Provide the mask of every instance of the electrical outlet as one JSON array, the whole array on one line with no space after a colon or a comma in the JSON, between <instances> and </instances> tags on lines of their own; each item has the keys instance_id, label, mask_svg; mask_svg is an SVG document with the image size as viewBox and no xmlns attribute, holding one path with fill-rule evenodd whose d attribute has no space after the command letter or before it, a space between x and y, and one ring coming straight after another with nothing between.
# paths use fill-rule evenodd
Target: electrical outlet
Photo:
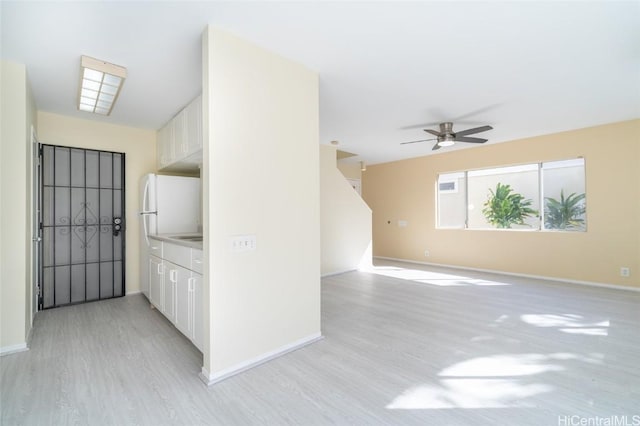
<instances>
[{"instance_id":1,"label":"electrical outlet","mask_svg":"<svg viewBox=\"0 0 640 426\"><path fill-rule=\"evenodd\" d=\"M424 251L424 256L427 257L431 256L430 255L429 251L427 250Z\"/></svg>"},{"instance_id":2,"label":"electrical outlet","mask_svg":"<svg viewBox=\"0 0 640 426\"><path fill-rule=\"evenodd\" d=\"M630 275L630 269L627 267L621 267L620 270L620 276L625 277L629 277Z\"/></svg>"}]
</instances>

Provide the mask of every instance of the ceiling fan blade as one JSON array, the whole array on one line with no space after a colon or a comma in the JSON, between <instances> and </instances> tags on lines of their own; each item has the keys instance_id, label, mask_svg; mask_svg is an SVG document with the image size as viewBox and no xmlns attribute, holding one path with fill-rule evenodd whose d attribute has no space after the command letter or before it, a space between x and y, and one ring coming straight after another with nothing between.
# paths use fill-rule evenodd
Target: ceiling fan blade
<instances>
[{"instance_id":1,"label":"ceiling fan blade","mask_svg":"<svg viewBox=\"0 0 640 426\"><path fill-rule=\"evenodd\" d=\"M465 130L457 132L455 132L456 137L460 136L464 136L481 132L487 131L493 129L491 126L485 125L487 126L483 126Z\"/></svg>"},{"instance_id":2,"label":"ceiling fan blade","mask_svg":"<svg viewBox=\"0 0 640 426\"><path fill-rule=\"evenodd\" d=\"M433 146L432 151L434 151L439 149L442 147L438 144L440 143L437 143Z\"/></svg>"},{"instance_id":3,"label":"ceiling fan blade","mask_svg":"<svg viewBox=\"0 0 640 426\"><path fill-rule=\"evenodd\" d=\"M430 139L428 139L412 141L404 142L400 143L400 145L409 144L424 142L434 140L436 139L434 138Z\"/></svg>"},{"instance_id":4,"label":"ceiling fan blade","mask_svg":"<svg viewBox=\"0 0 640 426\"><path fill-rule=\"evenodd\" d=\"M430 129L422 129L426 132L431 134L435 136L440 136L441 134L440 132Z\"/></svg>"},{"instance_id":5,"label":"ceiling fan blade","mask_svg":"<svg viewBox=\"0 0 640 426\"><path fill-rule=\"evenodd\" d=\"M457 134L454 140L457 142L479 143L483 143L487 142L487 139L472 137L458 137Z\"/></svg>"}]
</instances>

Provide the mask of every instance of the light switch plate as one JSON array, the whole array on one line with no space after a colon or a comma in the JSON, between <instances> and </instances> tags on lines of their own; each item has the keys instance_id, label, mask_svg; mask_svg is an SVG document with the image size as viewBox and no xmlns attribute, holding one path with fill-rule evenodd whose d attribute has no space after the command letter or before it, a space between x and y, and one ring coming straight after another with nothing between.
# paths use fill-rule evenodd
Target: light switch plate
<instances>
[{"instance_id":1,"label":"light switch plate","mask_svg":"<svg viewBox=\"0 0 640 426\"><path fill-rule=\"evenodd\" d=\"M257 247L257 240L256 235L236 235L230 237L230 248L232 252L240 252L255 251Z\"/></svg>"}]
</instances>

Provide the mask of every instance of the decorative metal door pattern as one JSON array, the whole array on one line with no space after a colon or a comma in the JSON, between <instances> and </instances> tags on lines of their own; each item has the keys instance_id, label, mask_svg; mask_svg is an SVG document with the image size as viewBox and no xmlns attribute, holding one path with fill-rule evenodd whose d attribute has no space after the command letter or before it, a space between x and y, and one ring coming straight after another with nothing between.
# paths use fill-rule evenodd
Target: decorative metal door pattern
<instances>
[{"instance_id":1,"label":"decorative metal door pattern","mask_svg":"<svg viewBox=\"0 0 640 426\"><path fill-rule=\"evenodd\" d=\"M120 153L47 145L41 145L40 155L41 167L41 202L40 225L42 242L41 247L42 264L40 269L41 279L40 309L44 309L116 297L125 296L125 247L124 232L125 190L125 153Z\"/></svg>"}]
</instances>

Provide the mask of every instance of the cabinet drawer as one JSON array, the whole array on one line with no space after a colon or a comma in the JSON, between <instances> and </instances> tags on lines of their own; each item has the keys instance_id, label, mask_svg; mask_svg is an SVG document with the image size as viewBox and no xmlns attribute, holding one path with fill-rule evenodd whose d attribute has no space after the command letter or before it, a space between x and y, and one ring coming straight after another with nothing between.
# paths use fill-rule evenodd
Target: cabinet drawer
<instances>
[{"instance_id":1,"label":"cabinet drawer","mask_svg":"<svg viewBox=\"0 0 640 426\"><path fill-rule=\"evenodd\" d=\"M177 265L187 268L191 268L191 248L174 244L164 243L163 246L163 259L167 260Z\"/></svg>"},{"instance_id":2,"label":"cabinet drawer","mask_svg":"<svg viewBox=\"0 0 640 426\"><path fill-rule=\"evenodd\" d=\"M149 254L162 258L163 254L163 242L158 240L151 238L149 240L150 245L149 248Z\"/></svg>"},{"instance_id":3,"label":"cabinet drawer","mask_svg":"<svg viewBox=\"0 0 640 426\"><path fill-rule=\"evenodd\" d=\"M203 251L201 250L195 249L191 249L191 265L190 269L201 274L203 273Z\"/></svg>"}]
</instances>

